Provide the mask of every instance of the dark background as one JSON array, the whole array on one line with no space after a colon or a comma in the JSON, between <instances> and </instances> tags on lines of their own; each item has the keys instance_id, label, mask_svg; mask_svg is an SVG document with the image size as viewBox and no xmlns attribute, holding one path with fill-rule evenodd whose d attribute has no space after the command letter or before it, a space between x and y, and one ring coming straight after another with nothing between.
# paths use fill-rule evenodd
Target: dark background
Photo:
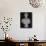
<instances>
[{"instance_id":1,"label":"dark background","mask_svg":"<svg viewBox=\"0 0 46 46\"><path fill-rule=\"evenodd\" d=\"M21 22L21 20L25 17L24 14L27 13L28 15L29 20L30 18L31 23L29 25L28 23L28 28L32 28L32 16L32 12L20 12L20 26L22 28L27 28L23 26L25 25Z\"/></svg>"}]
</instances>

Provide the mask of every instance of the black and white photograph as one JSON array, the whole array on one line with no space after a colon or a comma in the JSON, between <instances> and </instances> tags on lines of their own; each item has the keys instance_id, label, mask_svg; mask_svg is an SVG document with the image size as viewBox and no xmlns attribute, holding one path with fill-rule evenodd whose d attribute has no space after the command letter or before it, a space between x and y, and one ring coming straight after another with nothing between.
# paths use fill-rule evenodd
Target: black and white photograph
<instances>
[{"instance_id":1,"label":"black and white photograph","mask_svg":"<svg viewBox=\"0 0 46 46\"><path fill-rule=\"evenodd\" d=\"M32 12L20 12L20 27L23 28L32 28Z\"/></svg>"}]
</instances>

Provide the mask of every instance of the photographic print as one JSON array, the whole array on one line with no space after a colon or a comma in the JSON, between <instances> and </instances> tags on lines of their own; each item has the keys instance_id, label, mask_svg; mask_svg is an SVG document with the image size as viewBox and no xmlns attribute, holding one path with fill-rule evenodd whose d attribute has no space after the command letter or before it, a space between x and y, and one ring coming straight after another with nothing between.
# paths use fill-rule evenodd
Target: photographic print
<instances>
[{"instance_id":1,"label":"photographic print","mask_svg":"<svg viewBox=\"0 0 46 46\"><path fill-rule=\"evenodd\" d=\"M23 28L32 28L32 12L20 12L20 27Z\"/></svg>"}]
</instances>

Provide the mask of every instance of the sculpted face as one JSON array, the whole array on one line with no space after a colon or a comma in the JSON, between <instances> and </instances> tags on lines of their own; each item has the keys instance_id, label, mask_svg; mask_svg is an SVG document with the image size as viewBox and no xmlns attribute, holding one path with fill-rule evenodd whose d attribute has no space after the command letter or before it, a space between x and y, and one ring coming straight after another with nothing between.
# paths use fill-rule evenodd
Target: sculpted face
<instances>
[{"instance_id":1,"label":"sculpted face","mask_svg":"<svg viewBox=\"0 0 46 46\"><path fill-rule=\"evenodd\" d=\"M32 7L37 8L40 6L41 2L41 0L29 0L29 1L32 6Z\"/></svg>"}]
</instances>

